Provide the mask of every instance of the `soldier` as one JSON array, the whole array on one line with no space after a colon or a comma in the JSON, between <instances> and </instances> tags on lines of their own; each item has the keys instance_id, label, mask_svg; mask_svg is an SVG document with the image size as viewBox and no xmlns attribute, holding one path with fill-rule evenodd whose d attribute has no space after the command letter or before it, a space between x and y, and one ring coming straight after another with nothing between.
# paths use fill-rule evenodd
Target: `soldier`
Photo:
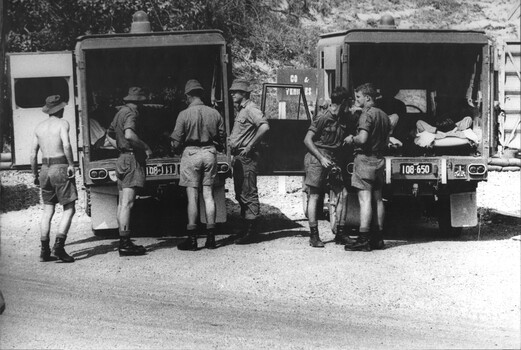
<instances>
[{"instance_id":1,"label":"soldier","mask_svg":"<svg viewBox=\"0 0 521 350\"><path fill-rule=\"evenodd\" d=\"M244 80L236 79L232 84L230 91L233 101L237 108L237 113L232 131L229 137L229 145L231 153L234 157L233 162L233 169L234 185L236 196L241 208L241 215L245 220L247 224L246 231L241 232L240 237L234 242L237 244L247 244L255 241L256 227L260 213L260 206L258 197L257 180L257 176L258 170L257 165L259 154L257 147L258 143L269 129L269 125L263 114L259 109L250 99L250 95L252 90L248 82Z\"/></svg>"},{"instance_id":2,"label":"soldier","mask_svg":"<svg viewBox=\"0 0 521 350\"><path fill-rule=\"evenodd\" d=\"M121 152L116 163L116 173L118 180L119 199L117 216L118 220L120 240L119 247L119 256L125 256L142 255L146 253L146 249L142 246L134 244L131 240L130 219L131 211L133 207L137 191L145 186L145 175L146 159L152 155L151 148L138 136L139 130L138 126L139 118L139 108L147 99L142 88L138 87L131 87L127 96L123 98L126 103L116 114L107 132L107 137L110 143Z\"/></svg>"},{"instance_id":3,"label":"soldier","mask_svg":"<svg viewBox=\"0 0 521 350\"><path fill-rule=\"evenodd\" d=\"M41 248L40 261L45 262L59 259L64 262L74 262L75 259L65 252L64 246L75 210L75 203L78 197L75 180L75 174L72 150L69 137L69 123L63 119L64 108L66 104L59 95L48 96L42 111L50 116L49 118L37 125L34 134L30 159L35 184L40 185L43 203L43 211L40 223L41 241ZM51 254L49 243L51 221L54 215L56 202L63 206L63 212L56 237L56 241ZM42 167L38 178L37 155L40 148L42 152Z\"/></svg>"},{"instance_id":4,"label":"soldier","mask_svg":"<svg viewBox=\"0 0 521 350\"><path fill-rule=\"evenodd\" d=\"M184 145L184 149L181 160L179 185L186 187L188 202L188 220L187 231L188 239L178 245L178 250L197 250L197 221L199 216L198 207L199 190L201 186L204 200L207 221L206 228L207 239L204 247L210 249L216 249L215 234L215 225L216 211L213 193L213 185L217 170L216 145L219 150L224 147L226 135L222 116L214 109L204 105L202 99L204 89L197 80L189 80L185 86L185 92L189 106L178 115L176 125L171 137L174 149Z\"/></svg>"},{"instance_id":5,"label":"soldier","mask_svg":"<svg viewBox=\"0 0 521 350\"><path fill-rule=\"evenodd\" d=\"M383 232L383 227L385 211L384 204L382 200L382 190L384 182L384 171L385 161L383 156L388 147L390 128L390 120L384 112L374 106L377 93L372 84L367 83L355 88L356 103L363 109L358 124L358 131L356 136L350 135L345 138L345 143L355 146L354 172L352 178L352 186L358 189L358 196L360 204L360 222L359 235L356 242L345 244L345 250L361 250L384 249ZM373 214L373 202L375 203L376 215L378 226L378 232L371 233L371 225Z\"/></svg>"},{"instance_id":6,"label":"soldier","mask_svg":"<svg viewBox=\"0 0 521 350\"><path fill-rule=\"evenodd\" d=\"M305 137L304 142L308 150L304 160L306 172L305 184L309 189L308 214L310 230L310 246L315 247L324 247L324 243L320 240L318 228L318 209L319 198L323 195L327 184L331 189L330 201L335 209L335 213L329 214L335 217L335 222L337 226L332 228L335 232L335 243L344 244L348 243L348 236L344 233L345 227L347 190L344 185L343 180L347 178L345 156L342 151L342 146L346 131L346 118L339 117L346 112L341 110L347 97L347 91L341 87L337 87L331 95L331 103L327 110L323 111L312 123Z\"/></svg>"}]
</instances>

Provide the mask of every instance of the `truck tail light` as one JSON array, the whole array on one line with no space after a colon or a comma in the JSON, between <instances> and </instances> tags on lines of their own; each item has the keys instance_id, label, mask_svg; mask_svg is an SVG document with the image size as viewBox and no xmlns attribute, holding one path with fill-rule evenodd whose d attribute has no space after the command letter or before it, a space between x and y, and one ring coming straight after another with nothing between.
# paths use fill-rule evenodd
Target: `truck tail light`
<instances>
[{"instance_id":1,"label":"truck tail light","mask_svg":"<svg viewBox=\"0 0 521 350\"><path fill-rule=\"evenodd\" d=\"M90 179L95 180L102 180L106 178L108 174L107 170L102 168L94 168L96 169L92 169L89 171L89 175Z\"/></svg>"},{"instance_id":2,"label":"truck tail light","mask_svg":"<svg viewBox=\"0 0 521 350\"><path fill-rule=\"evenodd\" d=\"M469 174L472 175L481 175L485 174L486 170L486 169L485 165L481 164L470 164L469 167Z\"/></svg>"}]
</instances>

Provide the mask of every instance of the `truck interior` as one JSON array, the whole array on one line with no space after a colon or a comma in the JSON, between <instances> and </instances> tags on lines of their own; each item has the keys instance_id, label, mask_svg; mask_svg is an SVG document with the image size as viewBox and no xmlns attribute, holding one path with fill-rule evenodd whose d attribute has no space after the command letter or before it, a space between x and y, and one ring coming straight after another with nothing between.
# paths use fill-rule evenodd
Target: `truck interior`
<instances>
[{"instance_id":1,"label":"truck interior","mask_svg":"<svg viewBox=\"0 0 521 350\"><path fill-rule=\"evenodd\" d=\"M127 95L130 86L142 86L149 95L149 99L140 111L139 135L153 150L153 158L172 157L169 136L172 132L179 112L187 107L184 91L185 82L195 78L202 84L205 90L203 99L205 104L215 107L224 117L223 88L223 75L221 63L221 46L207 45L208 46L134 48L89 50L85 51L86 72L88 84L87 89L87 107L92 161L118 157L118 152L106 141L105 133L120 106L124 104L123 97Z\"/></svg>"},{"instance_id":2,"label":"truck interior","mask_svg":"<svg viewBox=\"0 0 521 350\"><path fill-rule=\"evenodd\" d=\"M385 87L394 91L393 95L407 105L407 114L400 118L392 135L401 142L401 146L393 150L396 155L411 156L459 155L463 156L477 154L480 149L482 130L482 71L482 45L424 44L351 44L349 50L349 83L351 92L362 83L373 82L378 88ZM430 133L418 126L418 120L434 127ZM470 117L472 122L465 124L461 121L466 117Z\"/></svg>"}]
</instances>

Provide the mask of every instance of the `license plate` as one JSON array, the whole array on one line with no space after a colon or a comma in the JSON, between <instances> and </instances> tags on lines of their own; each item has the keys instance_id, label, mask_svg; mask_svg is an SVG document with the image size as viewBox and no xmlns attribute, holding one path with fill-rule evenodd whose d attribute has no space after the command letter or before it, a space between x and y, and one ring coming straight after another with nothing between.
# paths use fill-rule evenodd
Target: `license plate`
<instances>
[{"instance_id":1,"label":"license plate","mask_svg":"<svg viewBox=\"0 0 521 350\"><path fill-rule=\"evenodd\" d=\"M146 176L157 176L174 175L178 175L179 171L179 163L166 163L164 164L147 165L146 168Z\"/></svg>"},{"instance_id":2,"label":"license plate","mask_svg":"<svg viewBox=\"0 0 521 350\"><path fill-rule=\"evenodd\" d=\"M403 163L401 164L400 165L400 174L405 175L424 175L431 174L432 172L432 164L428 163Z\"/></svg>"}]
</instances>

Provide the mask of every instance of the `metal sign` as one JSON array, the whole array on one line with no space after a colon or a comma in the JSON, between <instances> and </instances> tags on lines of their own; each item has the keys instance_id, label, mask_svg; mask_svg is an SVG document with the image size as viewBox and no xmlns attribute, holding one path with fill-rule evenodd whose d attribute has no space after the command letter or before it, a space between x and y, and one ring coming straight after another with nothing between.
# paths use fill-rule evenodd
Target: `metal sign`
<instances>
[{"instance_id":1,"label":"metal sign","mask_svg":"<svg viewBox=\"0 0 521 350\"><path fill-rule=\"evenodd\" d=\"M316 100L317 92L316 93L317 85L316 69L279 69L277 72L277 83L286 83L299 84L303 85L306 98L308 103L312 103ZM297 89L285 88L287 89L278 89L277 95L279 101L298 101L299 95L299 90Z\"/></svg>"}]
</instances>

